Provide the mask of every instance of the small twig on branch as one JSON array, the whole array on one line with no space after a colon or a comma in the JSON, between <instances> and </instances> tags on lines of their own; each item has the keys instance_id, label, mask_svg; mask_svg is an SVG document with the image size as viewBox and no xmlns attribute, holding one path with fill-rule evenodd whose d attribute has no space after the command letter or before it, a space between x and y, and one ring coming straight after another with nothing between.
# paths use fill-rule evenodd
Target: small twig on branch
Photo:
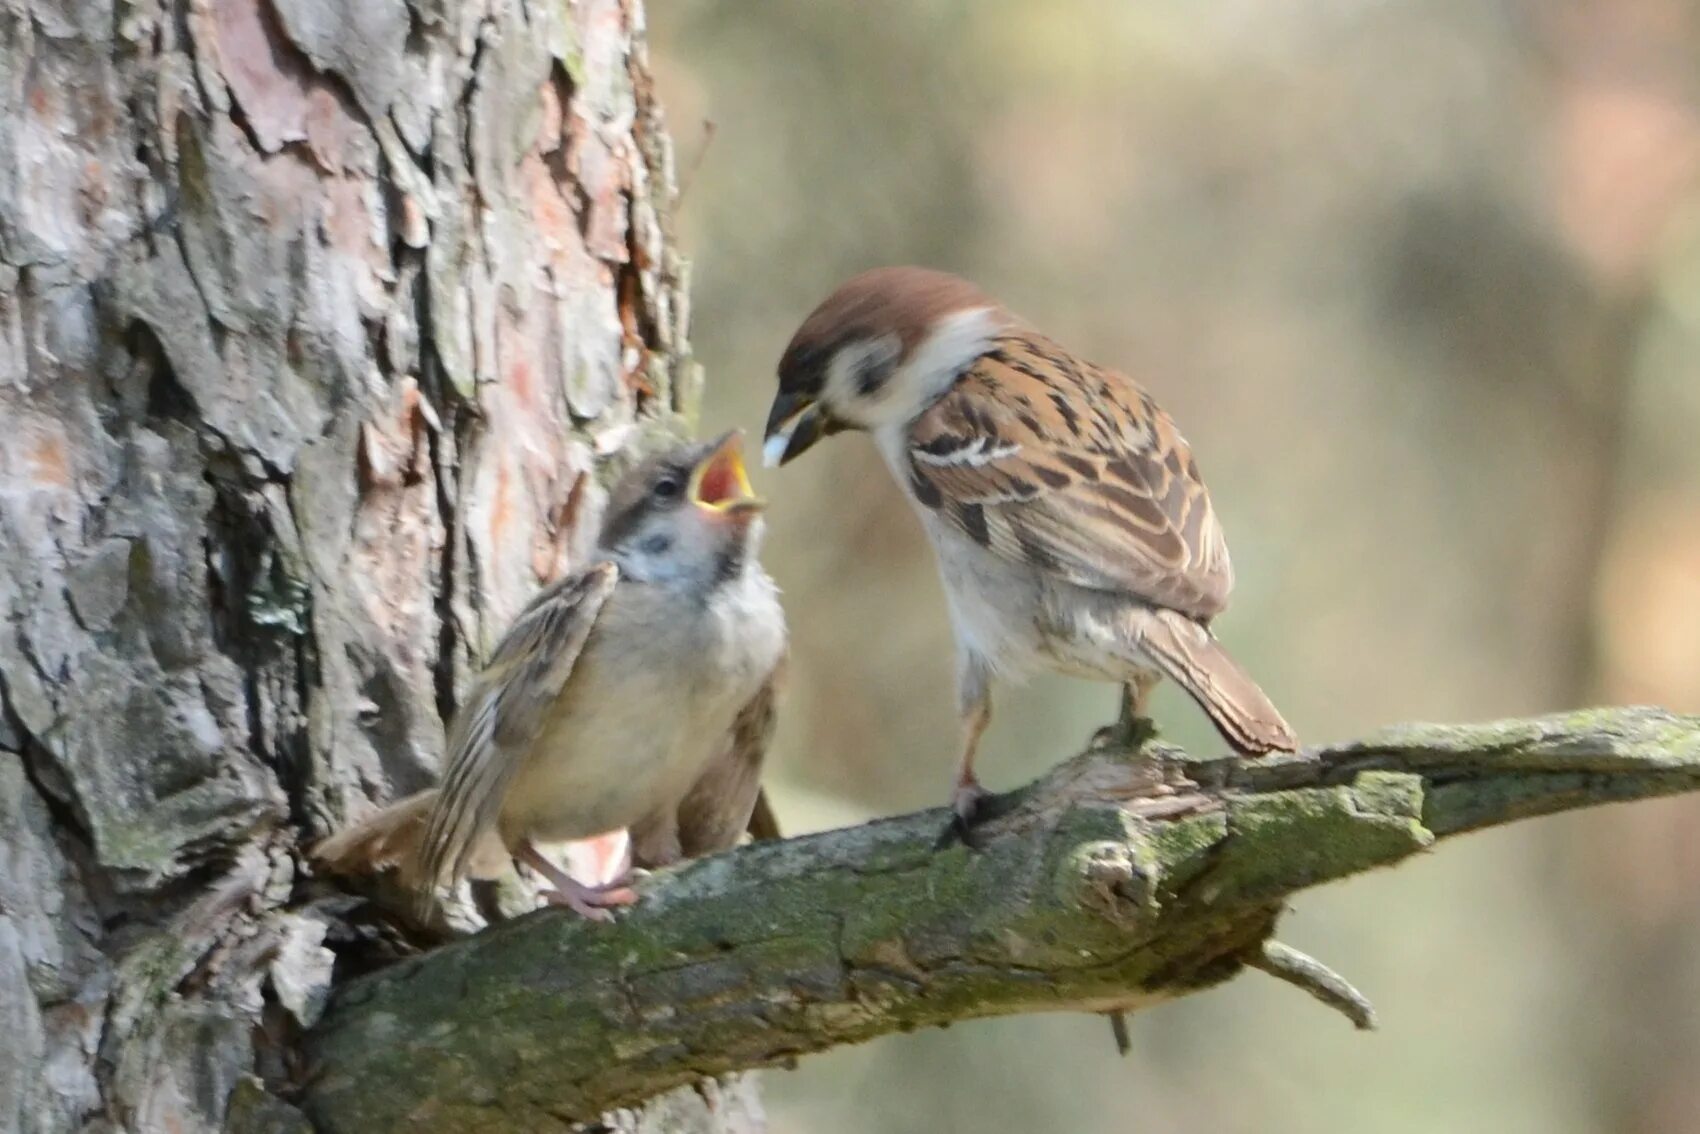
<instances>
[{"instance_id":1,"label":"small twig on branch","mask_svg":"<svg viewBox=\"0 0 1700 1134\"><path fill-rule=\"evenodd\" d=\"M1556 811L1700 789L1700 719L1626 708L1472 726L1406 725L1363 740L1268 760L1196 759L1162 745L1095 747L1003 800L978 849L931 849L946 816L937 810L782 842L758 844L650 878L643 901L613 926L589 925L559 911L538 912L343 986L306 1044L313 1074L302 1101L322 1131L527 1129L586 1118L698 1080L900 1031L980 1017L1039 1011L1128 1012L1223 982L1250 965L1300 986L1366 1028L1375 1022L1368 1001L1322 964L1271 940L1280 912L1299 891L1396 862L1456 833Z\"/></svg>"},{"instance_id":2,"label":"small twig on branch","mask_svg":"<svg viewBox=\"0 0 1700 1134\"><path fill-rule=\"evenodd\" d=\"M1125 1057L1131 1052L1131 1041L1125 1012L1115 1011L1107 1014L1111 1026L1113 1039L1118 1055Z\"/></svg>"},{"instance_id":3,"label":"small twig on branch","mask_svg":"<svg viewBox=\"0 0 1700 1134\"><path fill-rule=\"evenodd\" d=\"M1375 1030L1378 1025L1376 1013L1370 1001L1350 983L1323 963L1300 951L1270 938L1264 941L1245 958L1248 965L1295 986L1343 1014L1360 1030Z\"/></svg>"}]
</instances>

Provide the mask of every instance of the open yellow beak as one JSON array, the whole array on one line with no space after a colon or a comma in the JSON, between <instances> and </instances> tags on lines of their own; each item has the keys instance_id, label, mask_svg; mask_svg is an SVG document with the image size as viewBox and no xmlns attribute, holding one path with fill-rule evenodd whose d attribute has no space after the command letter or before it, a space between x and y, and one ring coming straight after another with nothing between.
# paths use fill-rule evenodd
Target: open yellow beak
<instances>
[{"instance_id":1,"label":"open yellow beak","mask_svg":"<svg viewBox=\"0 0 1700 1134\"><path fill-rule=\"evenodd\" d=\"M765 507L765 502L752 493L742 454L742 432L733 429L723 436L693 470L689 482L689 499L699 507L711 512L722 514L753 513Z\"/></svg>"}]
</instances>

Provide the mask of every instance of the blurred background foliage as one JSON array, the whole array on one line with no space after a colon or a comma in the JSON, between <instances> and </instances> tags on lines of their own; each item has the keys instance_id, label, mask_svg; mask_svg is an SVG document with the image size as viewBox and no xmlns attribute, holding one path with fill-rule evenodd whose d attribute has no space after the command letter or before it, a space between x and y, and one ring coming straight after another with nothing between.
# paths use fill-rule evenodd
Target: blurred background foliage
<instances>
[{"instance_id":1,"label":"blurred background foliage","mask_svg":"<svg viewBox=\"0 0 1700 1134\"><path fill-rule=\"evenodd\" d=\"M760 428L778 355L799 319L845 275L879 263L919 262L967 274L1078 352L1141 376L1191 439L1225 522L1241 582L1219 630L1309 740L1344 738L1396 720L1502 717L1597 702L1650 702L1700 712L1700 4L1693 0L1216 0L860 0L856 4L656 0L652 42L688 188L679 224L696 267L694 341L710 376L704 425ZM1700 805L1691 799L1576 816L1477 837L1432 858L1314 895L1291 912L1283 935L1336 965L1378 1001L1384 1031L1365 1038L1291 991L1256 976L1134 1018L1132 1058L1117 1060L1101 1019L1062 1016L979 1023L822 1056L767 1081L776 1131L1578 1131L1700 1131ZM795 636L793 683L774 769L781 816L799 830L944 802L955 739L950 638L929 551L865 438L843 438L759 485L776 500L767 560L786 590ZM989 784L1011 788L1075 749L1114 713L1113 689L1054 678L1001 695L983 766ZM1166 735L1199 751L1220 743L1172 688L1157 703Z\"/></svg>"}]
</instances>

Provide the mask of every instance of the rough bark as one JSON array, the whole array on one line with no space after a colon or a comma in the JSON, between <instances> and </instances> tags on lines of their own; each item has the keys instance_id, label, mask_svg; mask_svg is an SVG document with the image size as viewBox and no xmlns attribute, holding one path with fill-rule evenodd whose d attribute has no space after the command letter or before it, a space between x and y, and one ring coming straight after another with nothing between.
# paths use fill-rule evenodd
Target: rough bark
<instances>
[{"instance_id":1,"label":"rough bark","mask_svg":"<svg viewBox=\"0 0 1700 1134\"><path fill-rule=\"evenodd\" d=\"M600 506L603 457L650 429L678 429L693 392L683 274L664 230L671 162L649 91L637 0L0 0L0 1029L0 1129L283 1130L301 1119L265 1086L287 1078L294 1035L316 1018L331 983L330 916L298 907L300 846L353 813L433 779L447 713L467 664L536 587L573 562Z\"/></svg>"},{"instance_id":2,"label":"rough bark","mask_svg":"<svg viewBox=\"0 0 1700 1134\"><path fill-rule=\"evenodd\" d=\"M1453 835L1554 811L1700 789L1700 719L1635 708L1472 726L1404 726L1367 739L1263 762L1192 758L1166 747L1092 749L1003 801L979 848L934 849L947 817L939 810L786 842L755 845L651 880L646 898L615 926L590 925L555 910L537 913L343 986L310 1039L305 1109L325 1132L547 1130L703 1077L786 1062L801 1054L898 1031L1014 1012L1132 1010L1221 983L1249 965L1302 987L1362 1027L1374 1026L1369 1002L1323 965L1271 939L1284 903L1301 890L1401 860Z\"/></svg>"}]
</instances>

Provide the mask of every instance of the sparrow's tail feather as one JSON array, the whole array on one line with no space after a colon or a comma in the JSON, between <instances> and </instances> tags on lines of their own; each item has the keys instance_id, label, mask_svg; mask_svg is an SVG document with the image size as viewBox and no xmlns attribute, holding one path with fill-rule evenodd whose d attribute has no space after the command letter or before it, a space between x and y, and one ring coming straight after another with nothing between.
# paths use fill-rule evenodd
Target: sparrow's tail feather
<instances>
[{"instance_id":1,"label":"sparrow's tail feather","mask_svg":"<svg viewBox=\"0 0 1700 1134\"><path fill-rule=\"evenodd\" d=\"M1205 627L1173 610L1148 610L1140 618L1140 634L1145 653L1200 705L1230 744L1243 754L1259 755L1272 751L1296 751L1298 738L1260 687L1220 646Z\"/></svg>"},{"instance_id":2,"label":"sparrow's tail feather","mask_svg":"<svg viewBox=\"0 0 1700 1134\"><path fill-rule=\"evenodd\" d=\"M417 879L418 851L426 818L437 794L436 789L428 789L391 804L324 839L311 848L310 855L315 865L333 874L352 875L373 873L392 868L398 869L405 884L414 885Z\"/></svg>"},{"instance_id":3,"label":"sparrow's tail feather","mask_svg":"<svg viewBox=\"0 0 1700 1134\"><path fill-rule=\"evenodd\" d=\"M345 875L373 874L388 869L397 870L401 883L414 889L423 888L420 875L420 851L427 820L439 792L429 788L391 804L360 821L324 839L311 848L310 855L316 866L330 873ZM472 855L468 875L480 878L497 877L511 862L497 835L492 832L481 838Z\"/></svg>"}]
</instances>

